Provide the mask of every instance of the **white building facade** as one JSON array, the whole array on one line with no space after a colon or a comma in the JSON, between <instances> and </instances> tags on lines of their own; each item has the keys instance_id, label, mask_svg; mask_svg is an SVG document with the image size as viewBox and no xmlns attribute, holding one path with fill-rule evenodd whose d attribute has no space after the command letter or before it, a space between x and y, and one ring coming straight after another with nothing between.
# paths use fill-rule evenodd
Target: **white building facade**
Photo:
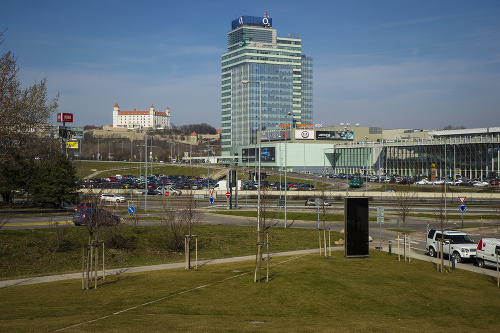
<instances>
[{"instance_id":1,"label":"white building facade","mask_svg":"<svg viewBox=\"0 0 500 333\"><path fill-rule=\"evenodd\" d=\"M135 109L132 111L120 111L118 103L116 103L113 110L113 127L118 128L132 128L130 129L144 128L171 129L170 116L170 109L167 107L165 112L155 110L153 104L148 111L138 111Z\"/></svg>"}]
</instances>

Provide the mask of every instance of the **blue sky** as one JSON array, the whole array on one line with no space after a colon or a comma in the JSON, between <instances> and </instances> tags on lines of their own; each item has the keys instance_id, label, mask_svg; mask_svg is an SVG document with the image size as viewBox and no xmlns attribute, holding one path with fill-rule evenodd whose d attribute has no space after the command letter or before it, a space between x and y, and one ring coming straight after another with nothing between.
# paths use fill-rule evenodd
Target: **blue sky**
<instances>
[{"instance_id":1,"label":"blue sky","mask_svg":"<svg viewBox=\"0 0 500 333\"><path fill-rule=\"evenodd\" d=\"M442 129L445 125L475 127L500 126L500 0L464 1L383 1L145 1L111 0L89 1L17 1L3 2L0 6L0 30L7 29L0 53L11 51L17 55L21 81L27 85L46 76L50 96L60 93L59 112L74 113L74 126L112 124L112 110L116 101L122 110L147 110L152 103L158 111L170 107L172 123L179 125L206 122L220 129L220 59L226 48L226 34L231 28L231 21L243 15L262 16L267 11L280 36L297 33L302 40L302 52L313 59L313 101L314 123L326 126L347 123L381 127L385 129L398 128Z\"/></svg>"}]
</instances>

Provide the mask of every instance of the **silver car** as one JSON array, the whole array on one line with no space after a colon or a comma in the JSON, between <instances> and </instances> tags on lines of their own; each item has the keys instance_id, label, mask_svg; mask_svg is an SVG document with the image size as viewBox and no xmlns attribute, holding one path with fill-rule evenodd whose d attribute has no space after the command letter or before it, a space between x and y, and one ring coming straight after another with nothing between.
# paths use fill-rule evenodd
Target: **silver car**
<instances>
[{"instance_id":1,"label":"silver car","mask_svg":"<svg viewBox=\"0 0 500 333\"><path fill-rule=\"evenodd\" d=\"M103 193L100 198L102 202L121 203L122 203L126 201L126 198L117 194L111 193Z\"/></svg>"}]
</instances>

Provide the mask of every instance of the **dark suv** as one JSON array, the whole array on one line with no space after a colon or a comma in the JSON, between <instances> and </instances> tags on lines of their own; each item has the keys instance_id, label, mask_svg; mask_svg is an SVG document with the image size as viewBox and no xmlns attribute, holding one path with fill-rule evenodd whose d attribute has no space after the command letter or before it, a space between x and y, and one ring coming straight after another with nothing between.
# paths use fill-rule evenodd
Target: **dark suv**
<instances>
[{"instance_id":1,"label":"dark suv","mask_svg":"<svg viewBox=\"0 0 500 333\"><path fill-rule=\"evenodd\" d=\"M93 220L96 225L100 225L105 226L115 225L120 223L120 216L114 215L107 211L103 209L95 208L81 208L76 210L73 216L73 223L77 226L81 225L85 225L90 221L88 220Z\"/></svg>"}]
</instances>

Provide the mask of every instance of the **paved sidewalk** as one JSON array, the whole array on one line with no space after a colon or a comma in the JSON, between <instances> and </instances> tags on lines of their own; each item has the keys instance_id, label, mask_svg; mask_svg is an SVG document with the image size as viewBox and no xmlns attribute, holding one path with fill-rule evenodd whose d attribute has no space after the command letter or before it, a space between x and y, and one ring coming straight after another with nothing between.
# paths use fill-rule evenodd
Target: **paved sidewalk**
<instances>
[{"instance_id":1,"label":"paved sidewalk","mask_svg":"<svg viewBox=\"0 0 500 333\"><path fill-rule=\"evenodd\" d=\"M480 268L475 264L469 262L469 263L455 263L455 269L460 269L491 276L497 278L497 272L495 269L487 268ZM411 260L418 260L427 261L432 263L437 264L439 258L433 257L426 255L418 254L413 251L410 252ZM382 251L388 252L388 243L382 243ZM392 255L398 255L398 249L393 246L392 249ZM444 266L447 271L449 260L445 256ZM401 260L403 260L403 250L401 247L399 253L401 256ZM374 244L370 247L374 248L376 247L378 249L379 244Z\"/></svg>"},{"instance_id":2,"label":"paved sidewalk","mask_svg":"<svg viewBox=\"0 0 500 333\"><path fill-rule=\"evenodd\" d=\"M75 273L56 275L36 277L20 279L0 281L0 288L13 287L13 286L34 284L48 282L76 279L82 279L82 274L80 271L79 273ZM126 274L127 273L132 273L179 268L185 268L185 262L180 263L176 263L156 265L113 269L106 270L106 276ZM201 266L211 264L215 264L253 260L255 260L255 255L207 260L198 260L198 266ZM319 253L319 249L311 249L309 250L304 250L275 253L271 253L271 257L288 256L313 253ZM337 250L342 250L344 247L332 247L332 251ZM193 260L191 264L195 264Z\"/></svg>"},{"instance_id":3,"label":"paved sidewalk","mask_svg":"<svg viewBox=\"0 0 500 333\"><path fill-rule=\"evenodd\" d=\"M75 279L82 279L82 272L77 273L65 274L20 279L0 281L0 288L12 287L16 286ZM107 276L141 272L179 268L185 267L185 262L177 263L155 265L113 269L106 270ZM497 278L497 271L489 268L480 268L470 263L456 263L456 269L466 270L480 274L488 275ZM223 263L256 260L254 255L246 256L207 260L202 260L198 261L198 266ZM319 248L317 249L301 250L276 253L271 253L271 257L290 256L314 253L319 253ZM436 263L438 259L430 256L417 254L412 252L411 259L421 260ZM332 251L344 251L344 246L332 247ZM382 243L382 251L388 252L388 243ZM369 245L371 249L378 248L379 244L375 242ZM397 255L397 248L392 247L392 254ZM448 268L447 261L445 259L445 267Z\"/></svg>"}]
</instances>

